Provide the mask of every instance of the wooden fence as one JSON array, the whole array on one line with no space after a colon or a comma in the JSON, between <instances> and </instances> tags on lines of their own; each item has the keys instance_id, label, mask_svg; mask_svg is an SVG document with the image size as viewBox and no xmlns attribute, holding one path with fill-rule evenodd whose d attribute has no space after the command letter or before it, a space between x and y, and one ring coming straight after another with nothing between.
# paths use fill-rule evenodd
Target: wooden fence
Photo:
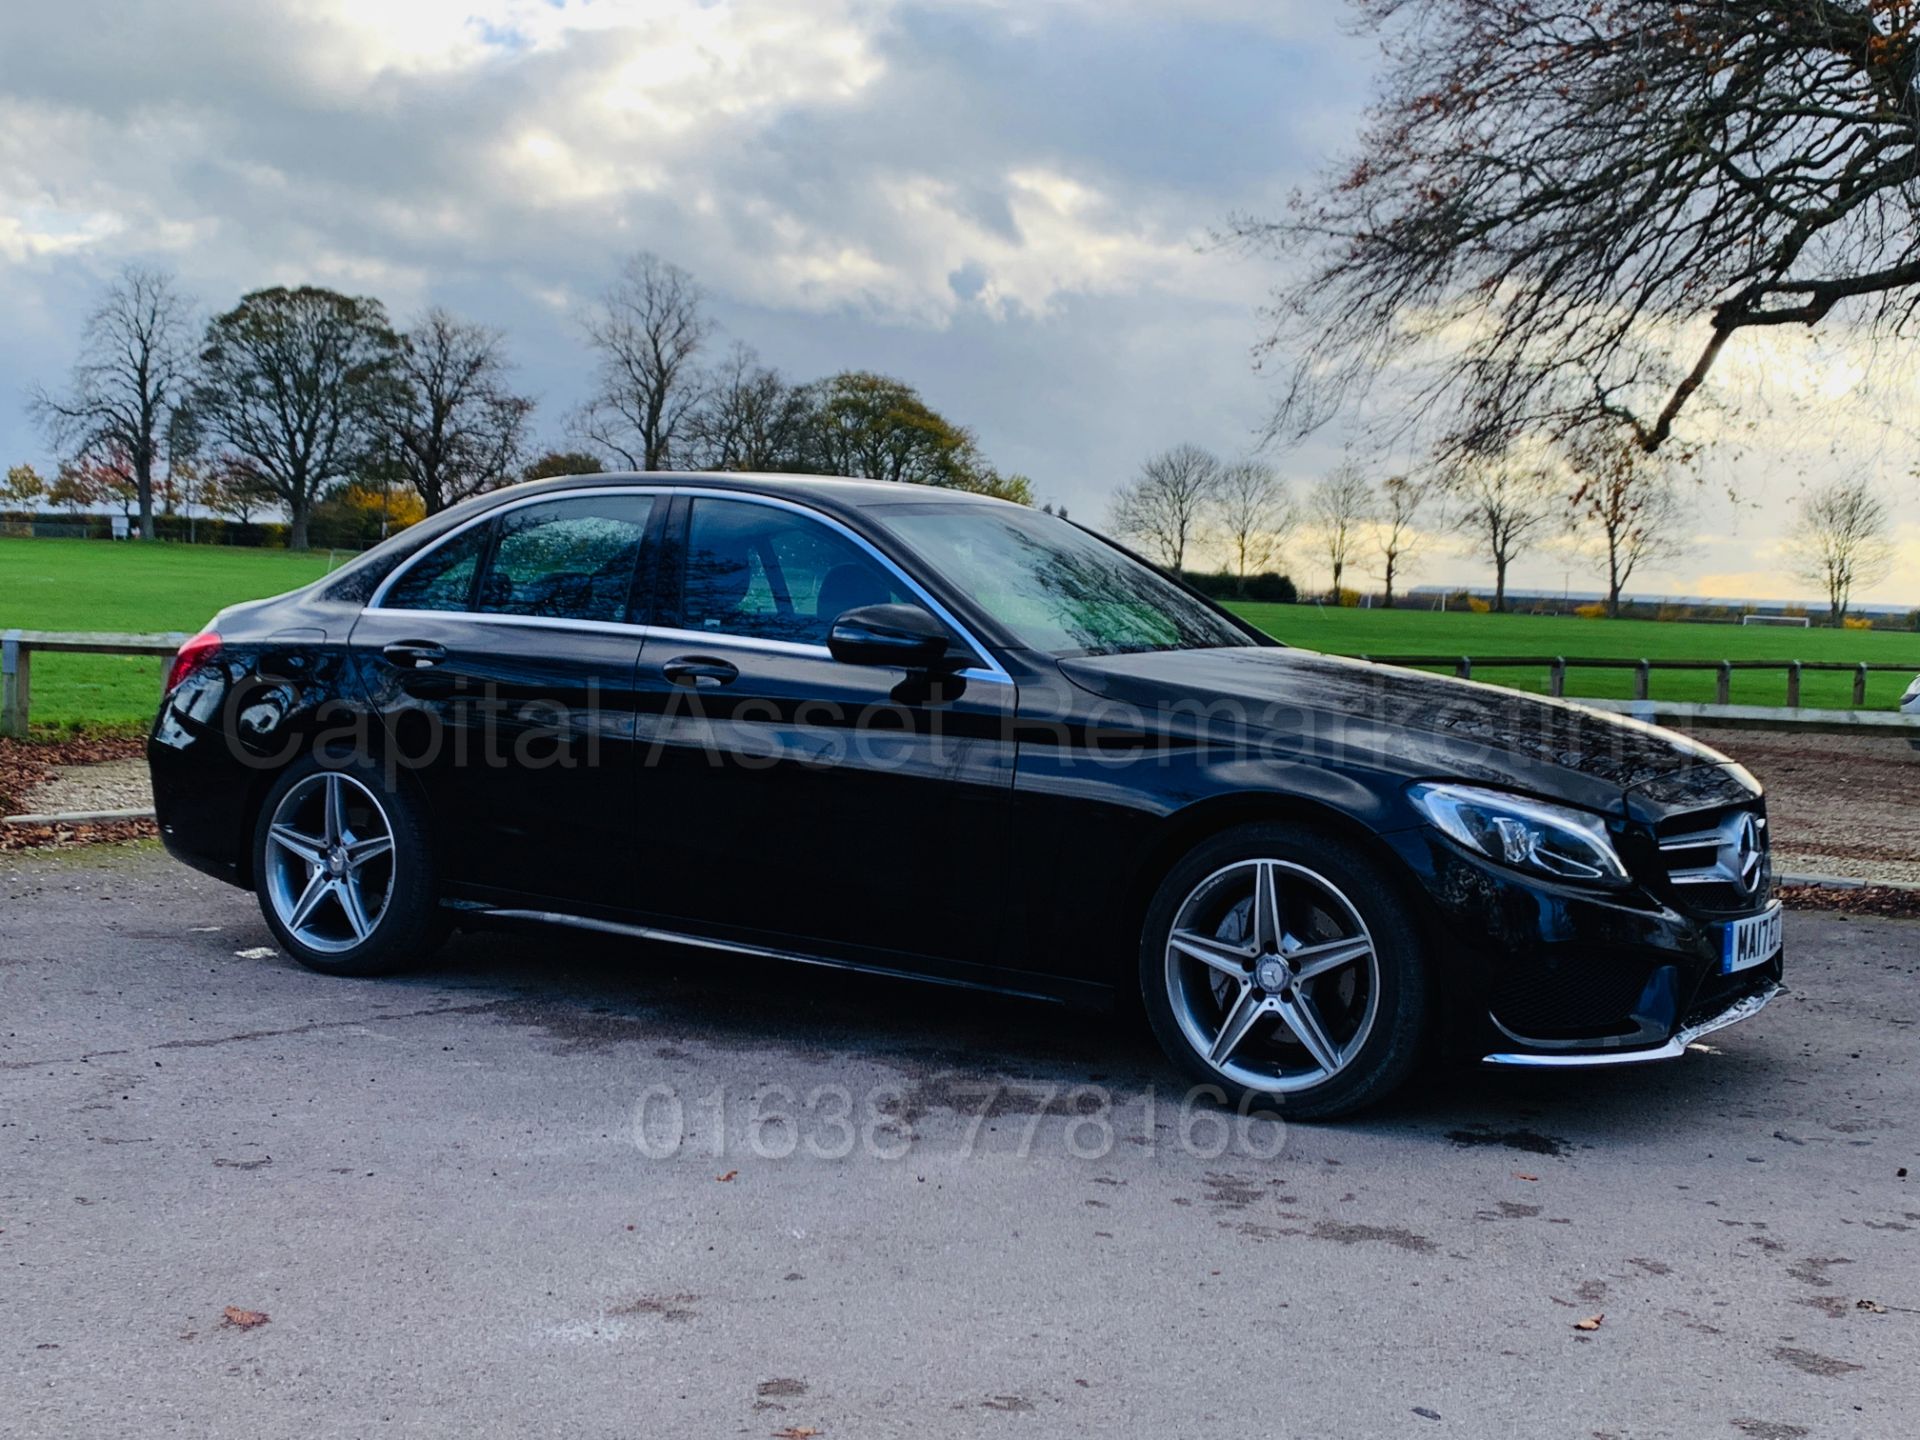
<instances>
[{"instance_id":1,"label":"wooden fence","mask_svg":"<svg viewBox=\"0 0 1920 1440\"><path fill-rule=\"evenodd\" d=\"M1561 656L1511 656L1361 655L1354 658L1383 664L1420 668L1450 668L1460 678L1473 678L1476 669L1547 669L1550 695L1564 697L1569 669L1628 670L1634 672L1634 699L1648 700L1652 671L1708 672L1716 675L1715 704L1730 705L1732 678L1735 671L1784 672L1787 708L1800 709L1803 673L1810 672L1852 673L1852 705L1864 707L1869 674L1876 672L1914 675L1915 667L1906 665L1830 662L1735 660L1706 661L1692 660L1601 658L1572 658Z\"/></svg>"},{"instance_id":2,"label":"wooden fence","mask_svg":"<svg viewBox=\"0 0 1920 1440\"><path fill-rule=\"evenodd\" d=\"M140 634L31 631L15 629L0 634L0 735L23 738L27 735L31 695L31 660L35 652L53 652L171 657L189 636L182 634Z\"/></svg>"}]
</instances>

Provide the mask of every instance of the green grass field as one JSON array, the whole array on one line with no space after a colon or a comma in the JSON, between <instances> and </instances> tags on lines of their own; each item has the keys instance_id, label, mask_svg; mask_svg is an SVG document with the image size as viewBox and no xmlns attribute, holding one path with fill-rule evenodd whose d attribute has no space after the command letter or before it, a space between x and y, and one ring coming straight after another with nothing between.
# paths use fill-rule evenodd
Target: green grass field
<instances>
[{"instance_id":1,"label":"green grass field","mask_svg":"<svg viewBox=\"0 0 1920 1440\"><path fill-rule=\"evenodd\" d=\"M1284 642L1338 654L1472 656L1526 655L1664 660L1753 660L1893 664L1905 667L1903 673L1869 675L1868 707L1891 710L1920 667L1920 634L1908 632L1752 627L1733 624L1590 620L1573 617L1340 609L1304 605L1242 604L1232 608ZM1654 672L1650 681L1654 698L1711 703L1715 698L1716 677L1709 672ZM1635 677L1630 670L1581 671L1568 671L1568 694L1607 698L1630 698ZM1777 706L1785 704L1784 672L1734 672L1732 703ZM1852 675L1811 671L1803 676L1802 705L1844 709L1851 704ZM1543 668L1476 672L1476 679L1545 694L1548 674Z\"/></svg>"},{"instance_id":2,"label":"green grass field","mask_svg":"<svg viewBox=\"0 0 1920 1440\"><path fill-rule=\"evenodd\" d=\"M0 628L145 632L196 631L224 605L294 589L328 570L328 554L172 544L107 543L102 541L0 538ZM152 658L47 654L33 657L31 717L34 733L62 733L81 727L91 731L139 731L150 721L157 704L162 661Z\"/></svg>"},{"instance_id":3,"label":"green grass field","mask_svg":"<svg viewBox=\"0 0 1920 1440\"><path fill-rule=\"evenodd\" d=\"M1535 655L1668 659L1767 659L1898 664L1907 672L1871 676L1867 703L1890 709L1920 666L1920 634L1793 629L1462 613L1323 609L1319 607L1247 604L1235 608L1285 642L1340 654ZM94 631L193 631L225 605L296 588L328 570L329 556L236 548L0 538L0 628ZM159 660L42 654L34 659L32 716L36 732L139 730L150 720L159 686ZM1575 671L1569 675L1569 694L1622 698L1631 695L1631 671ZM1851 676L1809 672L1802 683L1804 705L1841 708L1851 703ZM1704 701L1715 698L1712 674L1653 673L1655 697ZM1784 704L1783 674L1739 672L1733 679L1735 703ZM1548 679L1542 670L1486 670L1476 677L1544 694Z\"/></svg>"}]
</instances>

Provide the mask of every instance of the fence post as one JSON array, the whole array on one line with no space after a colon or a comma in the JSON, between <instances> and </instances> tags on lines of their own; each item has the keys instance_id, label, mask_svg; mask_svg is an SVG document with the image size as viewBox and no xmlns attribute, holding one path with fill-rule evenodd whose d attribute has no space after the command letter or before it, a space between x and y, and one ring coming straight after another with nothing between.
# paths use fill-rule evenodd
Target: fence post
<instances>
[{"instance_id":1,"label":"fence post","mask_svg":"<svg viewBox=\"0 0 1920 1440\"><path fill-rule=\"evenodd\" d=\"M1802 663L1796 660L1787 666L1787 708L1800 708L1801 699Z\"/></svg>"},{"instance_id":2,"label":"fence post","mask_svg":"<svg viewBox=\"0 0 1920 1440\"><path fill-rule=\"evenodd\" d=\"M1641 659L1636 666L1634 684L1634 699L1644 701L1649 698L1651 665L1649 660Z\"/></svg>"},{"instance_id":3,"label":"fence post","mask_svg":"<svg viewBox=\"0 0 1920 1440\"><path fill-rule=\"evenodd\" d=\"M1551 663L1549 669L1550 696L1561 698L1565 697L1567 662L1565 657L1556 657Z\"/></svg>"},{"instance_id":4,"label":"fence post","mask_svg":"<svg viewBox=\"0 0 1920 1440\"><path fill-rule=\"evenodd\" d=\"M1868 676L1868 664L1863 662L1856 667L1853 684L1852 701L1855 708L1865 707Z\"/></svg>"},{"instance_id":5,"label":"fence post","mask_svg":"<svg viewBox=\"0 0 1920 1440\"><path fill-rule=\"evenodd\" d=\"M0 638L0 734L26 739L30 704L30 647L22 643L21 630L13 629Z\"/></svg>"},{"instance_id":6,"label":"fence post","mask_svg":"<svg viewBox=\"0 0 1920 1440\"><path fill-rule=\"evenodd\" d=\"M1723 706L1731 704L1731 686L1732 666L1730 661L1723 660L1718 667L1716 686L1716 703Z\"/></svg>"},{"instance_id":7,"label":"fence post","mask_svg":"<svg viewBox=\"0 0 1920 1440\"><path fill-rule=\"evenodd\" d=\"M1457 662L1455 671L1457 678L1472 679L1473 663L1471 657L1462 655Z\"/></svg>"}]
</instances>

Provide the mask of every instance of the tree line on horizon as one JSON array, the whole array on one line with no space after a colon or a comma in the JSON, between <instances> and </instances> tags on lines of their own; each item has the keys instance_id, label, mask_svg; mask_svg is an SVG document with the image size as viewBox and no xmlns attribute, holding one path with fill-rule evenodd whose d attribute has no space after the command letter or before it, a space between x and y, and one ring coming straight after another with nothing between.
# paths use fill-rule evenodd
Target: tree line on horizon
<instances>
[{"instance_id":1,"label":"tree line on horizon","mask_svg":"<svg viewBox=\"0 0 1920 1440\"><path fill-rule=\"evenodd\" d=\"M533 398L515 391L504 333L433 305L400 331L380 300L310 285L259 289L197 327L192 304L168 272L130 264L111 285L83 327L79 355L63 389L35 388L29 406L62 463L50 482L27 465L9 469L0 498L22 508L43 501L76 512L119 497L144 539L155 537L155 505L186 501L245 522L270 506L286 512L289 548L306 549L314 508L330 497L378 495L383 515L400 524L520 479L608 469L764 470L840 474L973 490L1031 504L1032 481L994 469L970 430L937 413L904 381L858 369L795 384L739 342L715 359L710 353L716 329L697 281L681 268L645 252L628 259L614 283L577 318L594 363L590 396L564 423L572 448L532 454Z\"/></svg>"},{"instance_id":2,"label":"tree line on horizon","mask_svg":"<svg viewBox=\"0 0 1920 1440\"><path fill-rule=\"evenodd\" d=\"M1697 454L1676 447L1657 456L1617 434L1603 441L1455 459L1424 474L1397 472L1375 479L1356 459L1344 459L1296 496L1275 466L1256 459L1224 461L1200 445L1182 443L1150 457L1111 500L1108 524L1115 533L1134 540L1165 568L1186 572L1195 547L1207 546L1223 558L1234 592L1247 599L1255 578L1279 565L1296 543L1305 546L1330 578L1327 594L1336 604L1357 602L1350 575L1361 570L1379 582L1388 609L1436 536L1450 535L1492 566L1492 610L1506 612L1508 570L1519 557L1549 543L1595 573L1605 585L1604 614L1617 619L1630 578L1645 568L1682 558L1692 550L1693 488L1681 479ZM1796 577L1821 588L1834 626L1844 623L1855 592L1890 576L1895 558L1892 509L1867 477L1845 476L1812 487L1795 502L1785 555Z\"/></svg>"}]
</instances>

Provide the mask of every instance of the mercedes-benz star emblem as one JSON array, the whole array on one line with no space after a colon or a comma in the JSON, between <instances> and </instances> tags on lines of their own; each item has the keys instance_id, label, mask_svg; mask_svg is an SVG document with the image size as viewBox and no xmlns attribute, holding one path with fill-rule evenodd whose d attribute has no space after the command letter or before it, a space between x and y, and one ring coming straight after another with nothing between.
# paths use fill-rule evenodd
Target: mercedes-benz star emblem
<instances>
[{"instance_id":1,"label":"mercedes-benz star emblem","mask_svg":"<svg viewBox=\"0 0 1920 1440\"><path fill-rule=\"evenodd\" d=\"M1750 892L1757 884L1762 857L1759 827L1755 817L1751 813L1742 815L1734 839L1734 866L1740 885Z\"/></svg>"}]
</instances>

